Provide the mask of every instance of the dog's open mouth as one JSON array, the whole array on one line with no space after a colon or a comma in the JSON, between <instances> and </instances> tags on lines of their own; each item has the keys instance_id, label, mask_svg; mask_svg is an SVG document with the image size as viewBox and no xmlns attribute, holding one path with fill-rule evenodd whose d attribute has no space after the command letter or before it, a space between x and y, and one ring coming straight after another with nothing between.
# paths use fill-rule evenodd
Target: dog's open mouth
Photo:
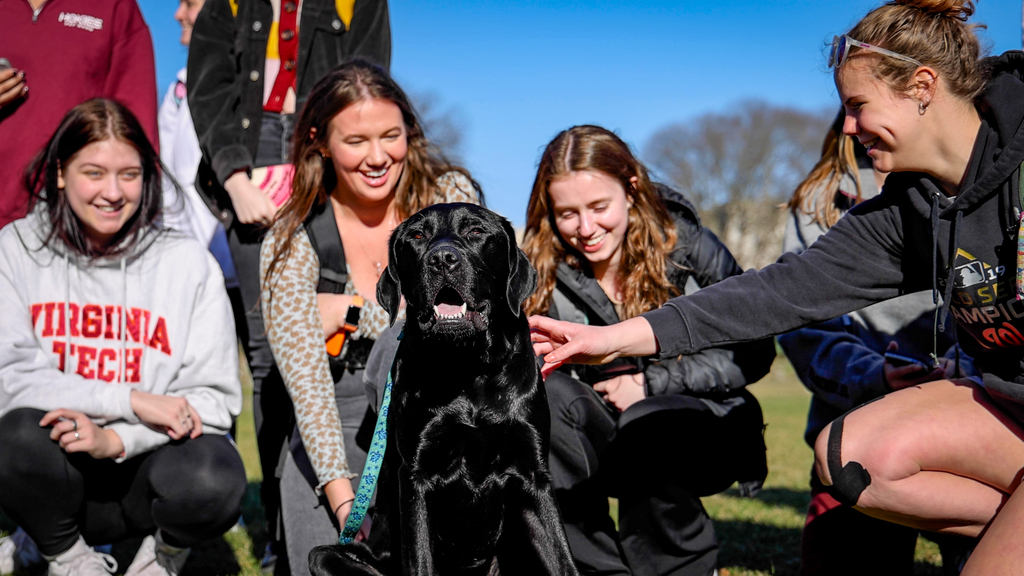
<instances>
[{"instance_id":1,"label":"dog's open mouth","mask_svg":"<svg viewBox=\"0 0 1024 576\"><path fill-rule=\"evenodd\" d=\"M435 319L439 321L443 321L460 320L465 318L467 313L467 304L458 292L451 287L445 286L440 290L435 298L433 307Z\"/></svg>"}]
</instances>

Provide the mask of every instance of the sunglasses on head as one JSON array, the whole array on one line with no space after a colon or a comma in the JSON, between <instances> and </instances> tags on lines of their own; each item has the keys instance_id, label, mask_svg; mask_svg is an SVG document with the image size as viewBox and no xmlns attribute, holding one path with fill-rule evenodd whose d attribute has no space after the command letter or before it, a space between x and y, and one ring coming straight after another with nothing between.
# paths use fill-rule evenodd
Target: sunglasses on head
<instances>
[{"instance_id":1,"label":"sunglasses on head","mask_svg":"<svg viewBox=\"0 0 1024 576\"><path fill-rule=\"evenodd\" d=\"M851 47L856 47L872 51L914 64L918 66L923 66L920 62L910 57L856 40L847 35L834 36L832 43L829 61L829 67L838 69L844 64L849 54Z\"/></svg>"}]
</instances>

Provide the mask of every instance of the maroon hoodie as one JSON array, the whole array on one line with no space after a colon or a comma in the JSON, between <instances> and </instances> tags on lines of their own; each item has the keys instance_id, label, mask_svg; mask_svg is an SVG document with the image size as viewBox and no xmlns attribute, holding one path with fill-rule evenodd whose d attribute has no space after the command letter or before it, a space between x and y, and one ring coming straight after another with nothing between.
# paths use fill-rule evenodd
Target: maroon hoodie
<instances>
[{"instance_id":1,"label":"maroon hoodie","mask_svg":"<svg viewBox=\"0 0 1024 576\"><path fill-rule=\"evenodd\" d=\"M92 97L112 98L126 105L138 118L154 146L158 143L156 85L153 47L149 30L135 0L46 0L36 14L27 0L0 0L0 57L8 59L13 67L24 72L29 91L25 99L0 107L0 227L26 215L28 192L22 185L24 170L33 157L45 144L69 109Z\"/></svg>"}]
</instances>

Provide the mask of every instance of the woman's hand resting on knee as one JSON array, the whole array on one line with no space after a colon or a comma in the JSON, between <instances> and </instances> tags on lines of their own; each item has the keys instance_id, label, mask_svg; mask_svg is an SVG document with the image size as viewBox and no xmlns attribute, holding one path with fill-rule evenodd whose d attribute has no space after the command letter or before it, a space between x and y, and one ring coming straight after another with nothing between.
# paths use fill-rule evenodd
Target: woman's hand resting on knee
<instances>
[{"instance_id":1,"label":"woman's hand resting on knee","mask_svg":"<svg viewBox=\"0 0 1024 576\"><path fill-rule=\"evenodd\" d=\"M131 407L140 420L147 424L163 428L172 439L177 440L187 437L196 438L202 434L202 423L199 415L191 406L185 398L147 393L134 389L131 393Z\"/></svg>"},{"instance_id":2,"label":"woman's hand resting on knee","mask_svg":"<svg viewBox=\"0 0 1024 576\"><path fill-rule=\"evenodd\" d=\"M124 450L123 443L116 432L101 427L92 422L90 418L81 412L65 409L58 409L45 414L40 423L41 427L52 426L50 438L59 443L60 447L68 453L84 452L96 459L114 458L120 455Z\"/></svg>"}]
</instances>

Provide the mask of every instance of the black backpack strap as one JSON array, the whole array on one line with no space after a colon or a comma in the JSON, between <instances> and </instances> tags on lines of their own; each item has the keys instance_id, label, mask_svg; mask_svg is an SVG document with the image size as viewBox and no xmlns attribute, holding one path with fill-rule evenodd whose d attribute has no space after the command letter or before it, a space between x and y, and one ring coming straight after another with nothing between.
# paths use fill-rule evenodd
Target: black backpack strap
<instances>
[{"instance_id":1,"label":"black backpack strap","mask_svg":"<svg viewBox=\"0 0 1024 576\"><path fill-rule=\"evenodd\" d=\"M320 272L317 292L342 294L348 279L345 256L333 210L329 200L319 206L314 207L310 216L304 224L307 234L320 263Z\"/></svg>"}]
</instances>

